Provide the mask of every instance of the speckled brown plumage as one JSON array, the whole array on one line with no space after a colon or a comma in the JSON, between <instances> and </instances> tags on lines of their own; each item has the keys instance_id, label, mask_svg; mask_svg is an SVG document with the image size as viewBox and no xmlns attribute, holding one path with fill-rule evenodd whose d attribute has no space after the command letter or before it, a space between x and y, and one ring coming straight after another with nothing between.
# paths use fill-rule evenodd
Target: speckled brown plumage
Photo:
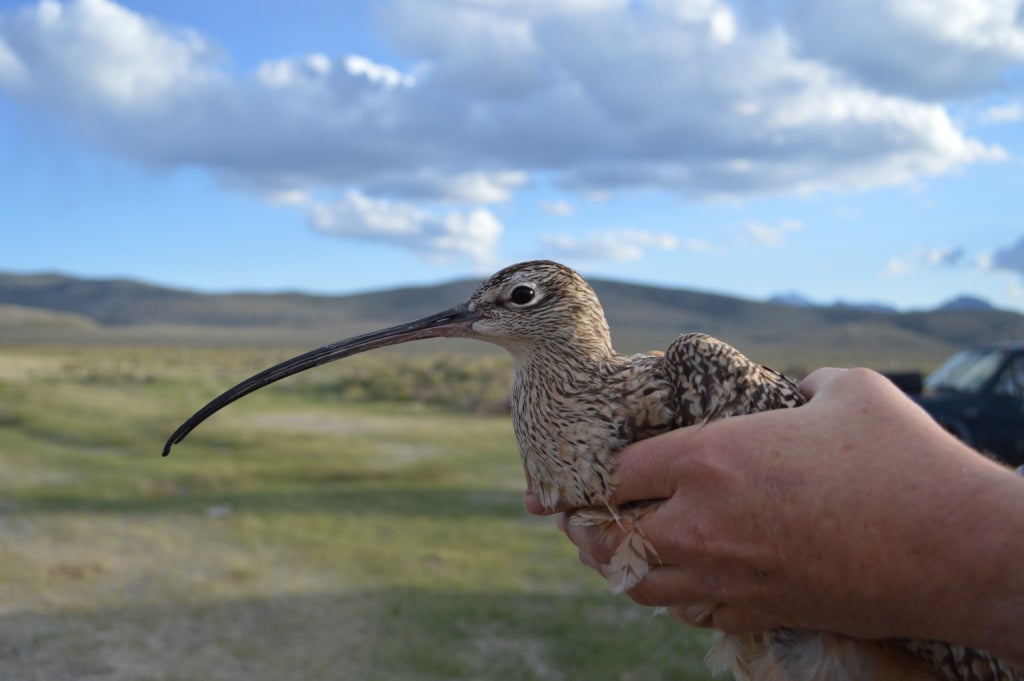
<instances>
[{"instance_id":1,"label":"speckled brown plumage","mask_svg":"<svg viewBox=\"0 0 1024 681\"><path fill-rule=\"evenodd\" d=\"M927 661L930 667L942 673L939 677L945 681L1020 681L1022 674L1010 666L984 651L941 642L906 639L894 639L892 643L920 659Z\"/></svg>"},{"instance_id":2,"label":"speckled brown plumage","mask_svg":"<svg viewBox=\"0 0 1024 681\"><path fill-rule=\"evenodd\" d=\"M677 428L732 416L801 405L805 400L787 377L752 361L724 342L699 333L683 334L662 353L625 356L614 352L602 307L590 286L575 271L551 261L534 261L507 267L486 280L465 303L425 319L326 346L279 364L239 384L205 406L176 431L165 446L165 455L199 423L226 404L285 376L369 349L426 337L457 336L484 340L505 347L516 360L512 397L513 424L528 484L548 509L560 503L587 509L573 514L573 522L608 523L650 512L651 505L618 509L611 505L611 479L616 453L629 443ZM866 641L820 632L783 629L751 635L721 637L708 657L714 671L731 671L739 681L775 681L895 679L945 681L1024 681L1024 677L983 652L943 643L906 640ZM638 584L657 557L639 529L633 529L613 556L610 581L617 592Z\"/></svg>"}]
</instances>

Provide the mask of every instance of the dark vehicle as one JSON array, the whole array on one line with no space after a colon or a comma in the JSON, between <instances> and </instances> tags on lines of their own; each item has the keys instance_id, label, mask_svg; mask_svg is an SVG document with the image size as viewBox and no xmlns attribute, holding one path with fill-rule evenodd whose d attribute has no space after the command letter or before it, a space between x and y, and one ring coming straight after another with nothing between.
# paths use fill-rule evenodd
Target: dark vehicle
<instances>
[{"instance_id":1,"label":"dark vehicle","mask_svg":"<svg viewBox=\"0 0 1024 681\"><path fill-rule=\"evenodd\" d=\"M913 395L914 399L945 428L969 445L1012 466L1024 465L1024 342L981 345L958 352L924 380L919 394Z\"/></svg>"}]
</instances>

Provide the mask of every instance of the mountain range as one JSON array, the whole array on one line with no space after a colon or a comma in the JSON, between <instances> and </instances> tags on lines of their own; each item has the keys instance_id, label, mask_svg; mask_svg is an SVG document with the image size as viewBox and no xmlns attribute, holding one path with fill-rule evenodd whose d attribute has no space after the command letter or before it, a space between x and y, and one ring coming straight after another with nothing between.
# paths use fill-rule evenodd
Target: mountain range
<instances>
[{"instance_id":1,"label":"mountain range","mask_svg":"<svg viewBox=\"0 0 1024 681\"><path fill-rule=\"evenodd\" d=\"M774 295L769 298L767 302L804 307L825 307L854 308L887 313L897 313L898 309L894 306L882 302L870 301L852 301L838 300L830 305L824 305L813 301L799 292L787 292ZM959 295L937 306L933 311L943 311L967 309L980 310L996 310L987 300L969 295Z\"/></svg>"},{"instance_id":2,"label":"mountain range","mask_svg":"<svg viewBox=\"0 0 1024 681\"><path fill-rule=\"evenodd\" d=\"M249 346L302 346L329 341L424 316L463 300L480 281L462 280L433 286L409 287L342 296L325 296L291 292L216 294L166 288L124 279L92 280L53 274L21 275L0 273L0 343L45 342L207 344ZM617 348L623 351L662 349L682 331L700 330L727 340L759 360L796 373L823 364L863 364L883 369L931 368L954 351L972 343L1024 338L1024 315L990 307L983 301L961 298L936 310L901 312L888 308L847 304L823 306L792 298L761 302L703 292L643 286L602 279L590 280L604 307Z\"/></svg>"}]
</instances>

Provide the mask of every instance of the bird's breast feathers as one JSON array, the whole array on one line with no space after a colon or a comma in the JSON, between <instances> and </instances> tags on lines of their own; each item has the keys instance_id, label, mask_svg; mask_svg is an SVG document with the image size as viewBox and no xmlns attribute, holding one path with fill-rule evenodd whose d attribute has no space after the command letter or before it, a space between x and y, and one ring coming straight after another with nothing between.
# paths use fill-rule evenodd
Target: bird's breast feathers
<instances>
[{"instance_id":1,"label":"bird's breast feathers","mask_svg":"<svg viewBox=\"0 0 1024 681\"><path fill-rule=\"evenodd\" d=\"M610 492L609 480L615 454L628 444L672 429L681 425L669 399L671 388L661 367L661 357L639 356L593 368L591 372L573 372L572 377L547 375L536 370L517 376L512 395L513 424L529 484L548 508L553 507L559 500L577 506L606 506Z\"/></svg>"}]
</instances>

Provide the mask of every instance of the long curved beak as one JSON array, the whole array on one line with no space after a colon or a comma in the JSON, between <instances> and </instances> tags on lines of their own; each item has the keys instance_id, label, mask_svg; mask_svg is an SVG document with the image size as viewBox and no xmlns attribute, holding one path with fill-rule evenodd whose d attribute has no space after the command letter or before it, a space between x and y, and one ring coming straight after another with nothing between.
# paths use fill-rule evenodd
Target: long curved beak
<instances>
[{"instance_id":1,"label":"long curved beak","mask_svg":"<svg viewBox=\"0 0 1024 681\"><path fill-rule=\"evenodd\" d=\"M439 313L410 322L329 344L284 361L248 378L215 398L185 421L170 437L165 444L162 455L167 457L172 446L179 443L197 426L219 410L246 395L289 376L330 362L373 349L420 339L469 335L474 319L465 303Z\"/></svg>"}]
</instances>

